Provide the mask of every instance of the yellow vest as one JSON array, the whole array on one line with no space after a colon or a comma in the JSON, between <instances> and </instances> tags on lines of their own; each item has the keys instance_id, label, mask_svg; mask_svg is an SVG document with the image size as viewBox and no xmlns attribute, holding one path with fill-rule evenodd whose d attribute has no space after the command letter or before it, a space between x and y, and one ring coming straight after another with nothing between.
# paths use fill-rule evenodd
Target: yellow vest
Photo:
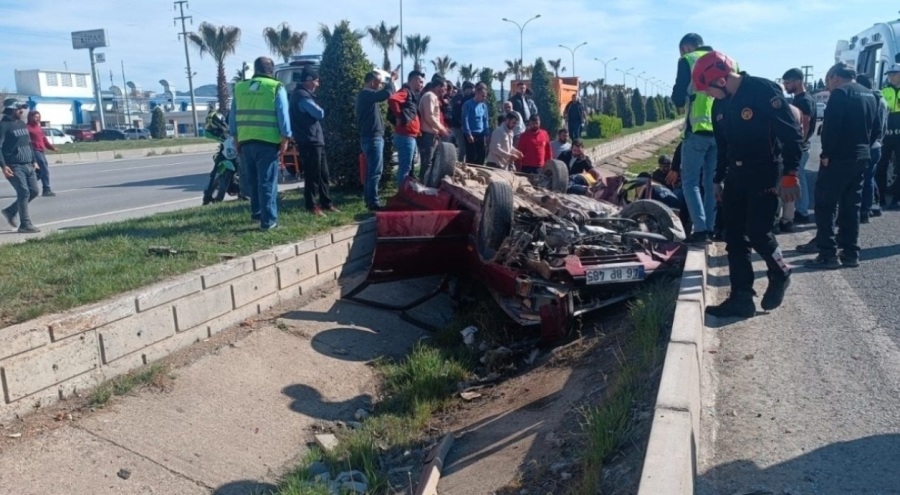
<instances>
[{"instance_id":1,"label":"yellow vest","mask_svg":"<svg viewBox=\"0 0 900 495\"><path fill-rule=\"evenodd\" d=\"M255 140L270 143L279 144L281 140L281 134L279 130L275 104L277 92L282 87L282 83L274 79L265 77L254 77L249 80L240 82L235 85L234 93L236 114L235 118L238 142L242 143L251 140Z\"/></svg>"},{"instance_id":2,"label":"yellow vest","mask_svg":"<svg viewBox=\"0 0 900 495\"><path fill-rule=\"evenodd\" d=\"M900 112L900 90L889 85L884 87L881 91L883 97L887 106L889 113L895 113Z\"/></svg>"},{"instance_id":3,"label":"yellow vest","mask_svg":"<svg viewBox=\"0 0 900 495\"><path fill-rule=\"evenodd\" d=\"M693 82L688 86L689 106L687 118L693 132L701 131L712 132L713 130L711 112L714 99L704 92L698 92L694 89ZM692 74L697 60L704 55L711 52L703 50L697 50L687 54L683 57L688 63Z\"/></svg>"}]
</instances>

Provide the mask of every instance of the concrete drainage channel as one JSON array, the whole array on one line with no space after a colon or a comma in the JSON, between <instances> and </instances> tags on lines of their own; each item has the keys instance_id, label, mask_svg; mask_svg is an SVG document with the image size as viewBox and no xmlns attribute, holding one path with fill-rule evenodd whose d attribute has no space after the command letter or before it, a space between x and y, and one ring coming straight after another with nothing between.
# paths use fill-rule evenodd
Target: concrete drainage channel
<instances>
[{"instance_id":1,"label":"concrete drainage channel","mask_svg":"<svg viewBox=\"0 0 900 495\"><path fill-rule=\"evenodd\" d=\"M368 220L352 226L339 228L313 238L267 250L212 266L105 301L59 314L47 315L19 324L0 329L0 422L55 403L129 371L158 360L282 303L307 294L319 286L368 267L375 245L375 222ZM590 151L595 163L658 136L682 124L677 121L598 145Z\"/></svg>"},{"instance_id":2,"label":"concrete drainage channel","mask_svg":"<svg viewBox=\"0 0 900 495\"><path fill-rule=\"evenodd\" d=\"M701 408L701 376L703 353L704 312L706 304L707 253L705 249L690 247L686 260L673 319L672 330L668 345L655 408L649 441L642 471L638 495L660 495L693 494L697 466Z\"/></svg>"}]
</instances>

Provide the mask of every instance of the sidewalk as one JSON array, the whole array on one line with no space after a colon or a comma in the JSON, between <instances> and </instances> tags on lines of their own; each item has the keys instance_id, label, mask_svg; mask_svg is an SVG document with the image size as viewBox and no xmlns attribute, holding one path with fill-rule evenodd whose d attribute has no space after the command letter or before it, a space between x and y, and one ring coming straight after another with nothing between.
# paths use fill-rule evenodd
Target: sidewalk
<instances>
[{"instance_id":1,"label":"sidewalk","mask_svg":"<svg viewBox=\"0 0 900 495\"><path fill-rule=\"evenodd\" d=\"M708 355L704 389L703 440L700 446L701 463L697 483L697 494L900 494L900 327L897 288L900 248L895 234L900 230L900 214L889 212L861 228L861 267L827 272L808 271L801 263L812 256L800 255L792 248L813 238L814 228L778 237L787 258L796 268L784 305L774 312L738 322L707 319L706 344ZM711 247L709 283L716 303L726 296L728 282L724 243ZM755 265L758 295L765 289L765 265L757 258Z\"/></svg>"},{"instance_id":2,"label":"sidewalk","mask_svg":"<svg viewBox=\"0 0 900 495\"><path fill-rule=\"evenodd\" d=\"M268 316L281 318L280 329L271 319L226 331L215 349L174 373L175 378L168 392L143 391L133 396L115 398L109 407L86 415L51 431L9 438L24 429L22 423L6 424L0 431L0 495L90 494L249 495L274 486L285 471L294 467L313 439L315 425L327 427L337 421L352 421L355 411L372 403L378 379L368 363L379 356L404 356L425 332L407 323L392 313L338 300L339 290L323 291L306 306L296 303L271 311ZM378 286L363 293L364 297L394 302L416 299L435 282L426 280ZM450 315L449 304L441 296L414 310L417 317L441 325ZM359 275L345 285L350 288L361 279Z\"/></svg>"}]
</instances>

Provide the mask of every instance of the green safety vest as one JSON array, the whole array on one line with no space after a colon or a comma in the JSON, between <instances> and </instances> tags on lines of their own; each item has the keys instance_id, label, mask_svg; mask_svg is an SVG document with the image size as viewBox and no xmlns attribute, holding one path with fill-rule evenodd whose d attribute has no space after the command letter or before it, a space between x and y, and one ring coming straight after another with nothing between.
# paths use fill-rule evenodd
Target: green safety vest
<instances>
[{"instance_id":1,"label":"green safety vest","mask_svg":"<svg viewBox=\"0 0 900 495\"><path fill-rule=\"evenodd\" d=\"M274 79L266 77L254 77L249 80L240 82L235 85L234 93L236 114L235 118L238 142L242 143L251 140L277 144L281 143L281 135L278 125L275 103L278 90L282 87L282 83Z\"/></svg>"},{"instance_id":2,"label":"green safety vest","mask_svg":"<svg viewBox=\"0 0 900 495\"><path fill-rule=\"evenodd\" d=\"M693 132L700 131L712 132L713 128L711 115L714 98L708 95L704 92L697 92L694 88L692 81L688 88L689 102L689 108L687 114L687 118ZM711 52L703 50L697 50L687 54L683 57L688 63L692 74L697 60L704 55Z\"/></svg>"},{"instance_id":3,"label":"green safety vest","mask_svg":"<svg viewBox=\"0 0 900 495\"><path fill-rule=\"evenodd\" d=\"M900 89L896 88L889 85L884 87L881 91L889 112L894 113L900 112L900 93Z\"/></svg>"}]
</instances>

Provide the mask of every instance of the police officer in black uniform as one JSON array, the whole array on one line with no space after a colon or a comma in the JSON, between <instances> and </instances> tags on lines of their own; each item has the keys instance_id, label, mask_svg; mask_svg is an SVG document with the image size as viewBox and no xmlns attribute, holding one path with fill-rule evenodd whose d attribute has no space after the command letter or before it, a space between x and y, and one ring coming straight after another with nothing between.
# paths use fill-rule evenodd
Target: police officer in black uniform
<instances>
[{"instance_id":1,"label":"police officer in black uniform","mask_svg":"<svg viewBox=\"0 0 900 495\"><path fill-rule=\"evenodd\" d=\"M0 211L8 223L13 227L18 227L18 233L37 233L41 231L31 222L28 209L29 203L40 194L36 174L37 164L34 156L28 131L22 117L27 107L25 103L15 98L7 98L3 103L3 114L0 123L0 168L7 179L16 191L17 197L16 201L6 208Z\"/></svg>"},{"instance_id":2,"label":"police officer in black uniform","mask_svg":"<svg viewBox=\"0 0 900 495\"><path fill-rule=\"evenodd\" d=\"M776 219L779 194L784 202L796 200L800 193L798 171L803 139L800 126L790 109L780 86L769 80L735 72L733 60L721 53L714 51L699 58L691 74L697 91L704 91L716 99L712 109L713 124L718 150L717 170L714 179L716 196L722 199L731 288L731 294L722 304L707 307L706 313L718 317L752 317L756 311L753 288L754 274L751 262L751 247L763 258L767 266L768 285L761 302L762 309L768 311L780 306L790 282L791 271L784 259L772 230Z\"/></svg>"}]
</instances>

